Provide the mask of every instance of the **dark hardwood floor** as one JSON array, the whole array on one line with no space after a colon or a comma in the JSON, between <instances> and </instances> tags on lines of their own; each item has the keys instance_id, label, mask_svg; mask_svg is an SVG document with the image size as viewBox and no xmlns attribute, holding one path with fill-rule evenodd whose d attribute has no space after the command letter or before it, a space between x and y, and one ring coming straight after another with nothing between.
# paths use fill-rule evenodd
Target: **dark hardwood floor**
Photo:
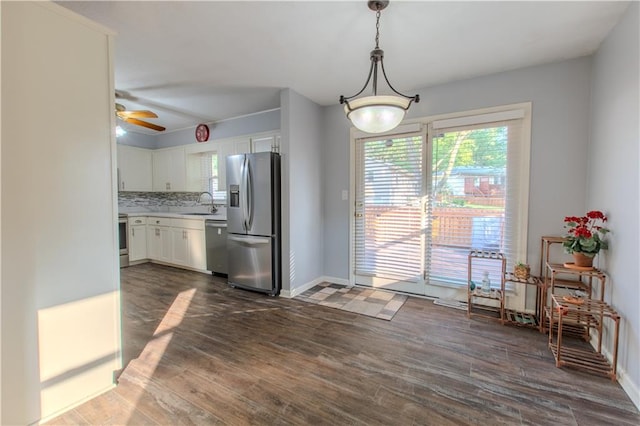
<instances>
[{"instance_id":1,"label":"dark hardwood floor","mask_svg":"<svg viewBox=\"0 0 640 426\"><path fill-rule=\"evenodd\" d=\"M535 331L500 325L494 322L467 318L465 312L434 305L431 301L411 297L390 322L308 303L229 288L220 278L158 265L146 264L122 269L123 333L125 366L116 388L52 420L50 424L93 424L172 425L184 424L399 425L523 425L639 425L640 414L619 385L607 379L568 369L557 369L547 345L547 337Z\"/></svg>"}]
</instances>

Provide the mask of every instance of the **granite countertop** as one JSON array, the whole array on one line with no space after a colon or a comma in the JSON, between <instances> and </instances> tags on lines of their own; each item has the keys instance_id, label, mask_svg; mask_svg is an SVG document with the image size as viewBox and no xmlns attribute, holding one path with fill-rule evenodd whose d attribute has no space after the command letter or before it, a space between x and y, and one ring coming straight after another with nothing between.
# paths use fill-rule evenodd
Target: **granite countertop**
<instances>
[{"instance_id":1,"label":"granite countertop","mask_svg":"<svg viewBox=\"0 0 640 426\"><path fill-rule=\"evenodd\" d=\"M127 217L164 217L173 218L210 220L227 221L226 214L203 214L199 213L195 214L183 213L157 212L130 212L126 213Z\"/></svg>"},{"instance_id":2,"label":"granite countertop","mask_svg":"<svg viewBox=\"0 0 640 426\"><path fill-rule=\"evenodd\" d=\"M119 213L127 216L128 217L159 217L176 218L198 220L206 220L227 221L226 208L222 207L215 214L211 214L206 210L195 208L182 211L151 211L142 209L124 208L120 209Z\"/></svg>"}]
</instances>

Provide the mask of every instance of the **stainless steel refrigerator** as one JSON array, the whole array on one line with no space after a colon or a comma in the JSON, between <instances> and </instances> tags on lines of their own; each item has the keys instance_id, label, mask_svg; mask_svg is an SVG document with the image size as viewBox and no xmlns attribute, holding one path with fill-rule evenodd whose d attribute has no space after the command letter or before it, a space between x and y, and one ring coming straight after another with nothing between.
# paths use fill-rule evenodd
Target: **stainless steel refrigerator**
<instances>
[{"instance_id":1,"label":"stainless steel refrigerator","mask_svg":"<svg viewBox=\"0 0 640 426\"><path fill-rule=\"evenodd\" d=\"M281 243L280 158L279 154L268 152L234 155L226 157L226 178L228 203L227 216L228 281L231 286L263 292L273 295L279 294L281 287Z\"/></svg>"}]
</instances>

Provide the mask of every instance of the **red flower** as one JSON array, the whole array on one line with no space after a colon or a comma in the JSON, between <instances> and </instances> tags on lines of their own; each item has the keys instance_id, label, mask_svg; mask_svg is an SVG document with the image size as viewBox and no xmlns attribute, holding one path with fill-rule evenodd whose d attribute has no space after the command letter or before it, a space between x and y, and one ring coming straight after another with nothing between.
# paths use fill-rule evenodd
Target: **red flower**
<instances>
[{"instance_id":1,"label":"red flower","mask_svg":"<svg viewBox=\"0 0 640 426\"><path fill-rule=\"evenodd\" d=\"M580 217L572 216L568 216L563 220L566 222L580 222L581 218Z\"/></svg>"},{"instance_id":2,"label":"red flower","mask_svg":"<svg viewBox=\"0 0 640 426\"><path fill-rule=\"evenodd\" d=\"M592 256L599 252L600 249L607 249L607 243L600 237L605 235L609 230L600 225L597 221L606 222L608 218L600 211L594 210L586 213L586 215L581 217L575 216L566 216L564 220L568 235L567 234L563 245L568 253L572 253L577 252L587 254Z\"/></svg>"},{"instance_id":3,"label":"red flower","mask_svg":"<svg viewBox=\"0 0 640 426\"><path fill-rule=\"evenodd\" d=\"M600 219L604 221L607 221L607 219L605 215L600 211L590 211L586 213L586 216L591 219Z\"/></svg>"},{"instance_id":4,"label":"red flower","mask_svg":"<svg viewBox=\"0 0 640 426\"><path fill-rule=\"evenodd\" d=\"M577 237L587 238L591 238L592 237L592 233L585 227L577 227L574 231L574 235Z\"/></svg>"}]
</instances>

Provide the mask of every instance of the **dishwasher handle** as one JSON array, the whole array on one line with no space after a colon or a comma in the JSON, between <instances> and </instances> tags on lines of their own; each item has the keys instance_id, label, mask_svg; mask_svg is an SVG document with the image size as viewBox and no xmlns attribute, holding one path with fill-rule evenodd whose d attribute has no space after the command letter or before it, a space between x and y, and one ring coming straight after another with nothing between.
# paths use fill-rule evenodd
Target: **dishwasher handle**
<instances>
[{"instance_id":1,"label":"dishwasher handle","mask_svg":"<svg viewBox=\"0 0 640 426\"><path fill-rule=\"evenodd\" d=\"M220 228L226 228L228 223L224 222L206 221L205 223L205 227Z\"/></svg>"}]
</instances>

